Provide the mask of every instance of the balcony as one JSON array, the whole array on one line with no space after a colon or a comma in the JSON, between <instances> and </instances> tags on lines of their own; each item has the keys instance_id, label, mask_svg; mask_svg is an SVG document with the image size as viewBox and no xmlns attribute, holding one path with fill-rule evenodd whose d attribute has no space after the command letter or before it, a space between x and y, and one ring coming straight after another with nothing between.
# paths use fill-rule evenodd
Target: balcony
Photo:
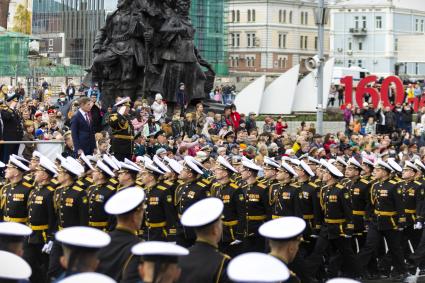
<instances>
[{"instance_id":1,"label":"balcony","mask_svg":"<svg viewBox=\"0 0 425 283\"><path fill-rule=\"evenodd\" d=\"M367 29L365 28L350 28L349 31L353 36L367 36Z\"/></svg>"}]
</instances>

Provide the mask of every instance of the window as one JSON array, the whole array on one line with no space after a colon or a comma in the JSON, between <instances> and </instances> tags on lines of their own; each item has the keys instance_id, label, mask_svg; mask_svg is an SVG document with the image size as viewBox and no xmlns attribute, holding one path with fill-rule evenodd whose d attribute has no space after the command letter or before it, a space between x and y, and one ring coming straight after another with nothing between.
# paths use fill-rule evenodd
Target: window
<instances>
[{"instance_id":1,"label":"window","mask_svg":"<svg viewBox=\"0 0 425 283\"><path fill-rule=\"evenodd\" d=\"M235 35L235 47L240 47L240 35L241 34L237 33Z\"/></svg>"},{"instance_id":2,"label":"window","mask_svg":"<svg viewBox=\"0 0 425 283\"><path fill-rule=\"evenodd\" d=\"M287 35L284 33L279 33L278 42L278 47L281 48L286 48L286 43Z\"/></svg>"},{"instance_id":3,"label":"window","mask_svg":"<svg viewBox=\"0 0 425 283\"><path fill-rule=\"evenodd\" d=\"M293 14L293 13L291 10L289 13L289 23L292 24Z\"/></svg>"},{"instance_id":4,"label":"window","mask_svg":"<svg viewBox=\"0 0 425 283\"><path fill-rule=\"evenodd\" d=\"M351 40L348 44L348 50L350 50L351 52L352 48L352 43Z\"/></svg>"},{"instance_id":5,"label":"window","mask_svg":"<svg viewBox=\"0 0 425 283\"><path fill-rule=\"evenodd\" d=\"M247 14L247 21L250 22L251 22L251 10L248 9Z\"/></svg>"},{"instance_id":6,"label":"window","mask_svg":"<svg viewBox=\"0 0 425 283\"><path fill-rule=\"evenodd\" d=\"M316 35L315 40L314 46L315 50L318 50L318 38Z\"/></svg>"},{"instance_id":7,"label":"window","mask_svg":"<svg viewBox=\"0 0 425 283\"><path fill-rule=\"evenodd\" d=\"M359 27L359 18L360 17L356 16L354 17L355 27L357 30Z\"/></svg>"},{"instance_id":8,"label":"window","mask_svg":"<svg viewBox=\"0 0 425 283\"><path fill-rule=\"evenodd\" d=\"M255 33L248 33L247 36L247 47L254 47L255 45Z\"/></svg>"},{"instance_id":9,"label":"window","mask_svg":"<svg viewBox=\"0 0 425 283\"><path fill-rule=\"evenodd\" d=\"M304 22L304 12L301 12L301 26Z\"/></svg>"},{"instance_id":10,"label":"window","mask_svg":"<svg viewBox=\"0 0 425 283\"><path fill-rule=\"evenodd\" d=\"M421 24L420 28L421 26L420 31L423 32L424 32L424 20L421 20Z\"/></svg>"},{"instance_id":11,"label":"window","mask_svg":"<svg viewBox=\"0 0 425 283\"><path fill-rule=\"evenodd\" d=\"M238 9L236 12L236 22L240 22L240 12Z\"/></svg>"},{"instance_id":12,"label":"window","mask_svg":"<svg viewBox=\"0 0 425 283\"><path fill-rule=\"evenodd\" d=\"M304 24L307 25L308 25L308 12L305 12L304 19Z\"/></svg>"},{"instance_id":13,"label":"window","mask_svg":"<svg viewBox=\"0 0 425 283\"><path fill-rule=\"evenodd\" d=\"M360 42L358 44L358 49L359 51L363 50L363 44L364 43Z\"/></svg>"},{"instance_id":14,"label":"window","mask_svg":"<svg viewBox=\"0 0 425 283\"><path fill-rule=\"evenodd\" d=\"M358 60L358 67L362 67L362 60Z\"/></svg>"},{"instance_id":15,"label":"window","mask_svg":"<svg viewBox=\"0 0 425 283\"><path fill-rule=\"evenodd\" d=\"M53 46L53 39L49 39L48 45L51 46Z\"/></svg>"},{"instance_id":16,"label":"window","mask_svg":"<svg viewBox=\"0 0 425 283\"><path fill-rule=\"evenodd\" d=\"M415 74L418 75L419 71L419 64L417 63L415 63Z\"/></svg>"},{"instance_id":17,"label":"window","mask_svg":"<svg viewBox=\"0 0 425 283\"><path fill-rule=\"evenodd\" d=\"M255 65L255 57L247 57L246 60L246 66L249 67L254 67Z\"/></svg>"},{"instance_id":18,"label":"window","mask_svg":"<svg viewBox=\"0 0 425 283\"><path fill-rule=\"evenodd\" d=\"M382 16L376 16L375 21L376 25L376 29L382 29Z\"/></svg>"},{"instance_id":19,"label":"window","mask_svg":"<svg viewBox=\"0 0 425 283\"><path fill-rule=\"evenodd\" d=\"M415 31L418 32L419 30L419 19L416 19L415 24L416 22L415 27Z\"/></svg>"},{"instance_id":20,"label":"window","mask_svg":"<svg viewBox=\"0 0 425 283\"><path fill-rule=\"evenodd\" d=\"M239 57L235 57L231 56L230 59L230 67L239 67Z\"/></svg>"},{"instance_id":21,"label":"window","mask_svg":"<svg viewBox=\"0 0 425 283\"><path fill-rule=\"evenodd\" d=\"M231 12L231 22L235 22L235 12L233 9Z\"/></svg>"},{"instance_id":22,"label":"window","mask_svg":"<svg viewBox=\"0 0 425 283\"><path fill-rule=\"evenodd\" d=\"M351 67L352 65L352 60L348 60L348 67Z\"/></svg>"},{"instance_id":23,"label":"window","mask_svg":"<svg viewBox=\"0 0 425 283\"><path fill-rule=\"evenodd\" d=\"M282 17L282 12L284 11L280 10L279 9L278 15L278 19L279 23L282 23L283 22Z\"/></svg>"},{"instance_id":24,"label":"window","mask_svg":"<svg viewBox=\"0 0 425 283\"><path fill-rule=\"evenodd\" d=\"M53 52L53 48L51 47L49 47L48 50L48 52Z\"/></svg>"},{"instance_id":25,"label":"window","mask_svg":"<svg viewBox=\"0 0 425 283\"><path fill-rule=\"evenodd\" d=\"M282 21L284 23L286 23L286 10L283 10L283 14Z\"/></svg>"},{"instance_id":26,"label":"window","mask_svg":"<svg viewBox=\"0 0 425 283\"><path fill-rule=\"evenodd\" d=\"M287 57L283 56L279 56L277 61L277 65L279 69L282 69L287 68Z\"/></svg>"},{"instance_id":27,"label":"window","mask_svg":"<svg viewBox=\"0 0 425 283\"><path fill-rule=\"evenodd\" d=\"M395 38L394 49L396 51L398 51L398 38Z\"/></svg>"},{"instance_id":28,"label":"window","mask_svg":"<svg viewBox=\"0 0 425 283\"><path fill-rule=\"evenodd\" d=\"M255 22L255 10L252 10L248 9L247 14L247 21L250 22Z\"/></svg>"},{"instance_id":29,"label":"window","mask_svg":"<svg viewBox=\"0 0 425 283\"><path fill-rule=\"evenodd\" d=\"M300 49L307 49L308 47L308 37L306 36L300 36Z\"/></svg>"},{"instance_id":30,"label":"window","mask_svg":"<svg viewBox=\"0 0 425 283\"><path fill-rule=\"evenodd\" d=\"M362 16L362 28L365 29L367 28L367 20L366 16Z\"/></svg>"},{"instance_id":31,"label":"window","mask_svg":"<svg viewBox=\"0 0 425 283\"><path fill-rule=\"evenodd\" d=\"M308 38L309 37L305 36L304 41L304 48L307 49L308 49Z\"/></svg>"}]
</instances>

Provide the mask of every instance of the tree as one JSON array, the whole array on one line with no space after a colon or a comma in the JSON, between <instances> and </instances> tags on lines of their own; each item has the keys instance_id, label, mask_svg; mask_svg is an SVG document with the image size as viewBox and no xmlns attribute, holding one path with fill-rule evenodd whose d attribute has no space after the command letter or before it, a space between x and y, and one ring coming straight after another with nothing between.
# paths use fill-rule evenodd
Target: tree
<instances>
[{"instance_id":1,"label":"tree","mask_svg":"<svg viewBox=\"0 0 425 283\"><path fill-rule=\"evenodd\" d=\"M21 4L19 4L16 8L15 16L14 17L13 22L13 26L12 31L27 34L31 34L31 14L25 6Z\"/></svg>"}]
</instances>

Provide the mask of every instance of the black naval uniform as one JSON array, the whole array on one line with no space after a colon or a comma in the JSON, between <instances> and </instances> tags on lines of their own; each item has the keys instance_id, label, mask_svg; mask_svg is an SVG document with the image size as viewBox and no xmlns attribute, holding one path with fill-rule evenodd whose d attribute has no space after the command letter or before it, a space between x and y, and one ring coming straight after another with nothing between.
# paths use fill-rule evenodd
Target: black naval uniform
<instances>
[{"instance_id":1,"label":"black naval uniform","mask_svg":"<svg viewBox=\"0 0 425 283\"><path fill-rule=\"evenodd\" d=\"M224 205L222 222L223 224L223 231L222 238L219 244L220 251L230 254L232 254L231 248L230 244L236 240L236 231L238 223L239 214L243 213L238 210L238 204L237 206L239 195L242 193L241 190L237 184L230 182L226 184L221 184L217 182L211 186L211 196L218 198L222 200Z\"/></svg>"},{"instance_id":2,"label":"black naval uniform","mask_svg":"<svg viewBox=\"0 0 425 283\"><path fill-rule=\"evenodd\" d=\"M4 126L2 140L9 141L18 141L22 140L24 132L23 128L22 119L20 115L17 110L11 108L5 104L1 104L0 107L1 118L3 122L3 128ZM6 164L8 161L11 154L18 154L19 144L5 144L0 146L1 150L1 161Z\"/></svg>"},{"instance_id":3,"label":"black naval uniform","mask_svg":"<svg viewBox=\"0 0 425 283\"><path fill-rule=\"evenodd\" d=\"M314 233L317 233L320 228L322 220L322 216L319 198L320 198L320 188L316 184L308 180L304 182L299 182L296 184L300 186L299 191L301 193L300 200L300 205L301 211L303 215L303 219L307 222L307 226L303 236L307 239L309 239L310 235Z\"/></svg>"},{"instance_id":4,"label":"black naval uniform","mask_svg":"<svg viewBox=\"0 0 425 283\"><path fill-rule=\"evenodd\" d=\"M218 247L210 243L200 241L196 241L194 245L189 248L189 255L179 258L179 265L181 269L181 275L177 283L193 283L197 282L201 283L213 283L220 282L218 283L231 282L226 275L227 266L230 260L230 257L218 251Z\"/></svg>"},{"instance_id":5,"label":"black naval uniform","mask_svg":"<svg viewBox=\"0 0 425 283\"><path fill-rule=\"evenodd\" d=\"M181 216L185 211L189 207L200 200L210 196L207 185L199 179L193 180L195 181L183 183L177 186L175 193L175 204L177 211L177 213L180 220ZM193 245L196 239L196 236L193 228L187 227L183 227L180 222L177 224L176 243L184 247L189 247Z\"/></svg>"},{"instance_id":6,"label":"black naval uniform","mask_svg":"<svg viewBox=\"0 0 425 283\"><path fill-rule=\"evenodd\" d=\"M36 185L34 189L30 193L28 201L28 225L33 231L25 245L23 258L29 263L33 271L30 280L34 283L42 283L46 282L46 276L48 265L49 256L45 253L42 253L42 249L45 244L54 239L54 234L57 229L57 220L54 205L54 187L51 183L43 186Z\"/></svg>"},{"instance_id":7,"label":"black naval uniform","mask_svg":"<svg viewBox=\"0 0 425 283\"><path fill-rule=\"evenodd\" d=\"M290 275L290 276L286 281L285 279L285 283L301 283L301 279L298 277L296 273L295 273L288 267ZM288 263L284 260L278 256L270 253L270 255L276 258L286 265L287 267L288 265Z\"/></svg>"},{"instance_id":8,"label":"black naval uniform","mask_svg":"<svg viewBox=\"0 0 425 283\"><path fill-rule=\"evenodd\" d=\"M302 218L303 216L301 211L299 202L302 196L299 190L299 186L295 183L293 184L282 182L277 182L270 187L269 193L269 197L272 213L272 219L276 219L281 217L290 216L296 216Z\"/></svg>"},{"instance_id":9,"label":"black naval uniform","mask_svg":"<svg viewBox=\"0 0 425 283\"><path fill-rule=\"evenodd\" d=\"M134 256L131 252L132 247L141 241L138 236L138 232L129 230L118 225L115 230L109 233L111 240L110 244L99 251L98 255L99 265L96 271L109 276L118 282L133 283L140 282L140 278L138 272L138 267L140 260L138 256Z\"/></svg>"},{"instance_id":10,"label":"black naval uniform","mask_svg":"<svg viewBox=\"0 0 425 283\"><path fill-rule=\"evenodd\" d=\"M237 233L238 239L242 241L242 251L247 252L252 251L261 252L265 252L265 239L259 235L258 228L269 218L270 212L269 208L268 191L267 186L257 181L250 185L248 184L243 185L239 194L238 201L238 210L242 212L239 215Z\"/></svg>"},{"instance_id":11,"label":"black naval uniform","mask_svg":"<svg viewBox=\"0 0 425 283\"><path fill-rule=\"evenodd\" d=\"M28 219L28 209L27 205L29 196L33 186L22 179L21 181L15 184L9 183L3 186L1 193L0 207L1 211L2 221L9 222L15 222L19 223L26 224Z\"/></svg>"},{"instance_id":12,"label":"black naval uniform","mask_svg":"<svg viewBox=\"0 0 425 283\"><path fill-rule=\"evenodd\" d=\"M111 147L111 152L113 152L115 157L120 161L124 161L125 158L131 159L133 153L134 141L134 129L132 124L129 118L125 116L118 113L115 113L110 116L109 124L112 130Z\"/></svg>"},{"instance_id":13,"label":"black naval uniform","mask_svg":"<svg viewBox=\"0 0 425 283\"><path fill-rule=\"evenodd\" d=\"M106 231L109 230L111 223L111 216L105 212L104 207L106 203L115 193L116 189L112 186L107 183L103 184L90 186L86 191L88 200L88 226L91 227Z\"/></svg>"},{"instance_id":14,"label":"black naval uniform","mask_svg":"<svg viewBox=\"0 0 425 283\"><path fill-rule=\"evenodd\" d=\"M160 184L157 184L150 188L145 187L146 201L147 206L145 212L145 227L143 235L147 241L169 241L175 237L177 217L176 210L173 203L173 198L170 189Z\"/></svg>"},{"instance_id":15,"label":"black naval uniform","mask_svg":"<svg viewBox=\"0 0 425 283\"><path fill-rule=\"evenodd\" d=\"M402 190L395 181L388 179L384 181L376 181L371 187L370 199L368 203L369 210L368 213L371 219L364 248L359 252L359 261L365 268L374 254L378 253L379 246L382 237L385 237L388 245L389 251L392 256L394 268L396 272L404 273L406 271L402 249L400 243L401 233L397 230L404 227L406 220L403 203Z\"/></svg>"}]
</instances>

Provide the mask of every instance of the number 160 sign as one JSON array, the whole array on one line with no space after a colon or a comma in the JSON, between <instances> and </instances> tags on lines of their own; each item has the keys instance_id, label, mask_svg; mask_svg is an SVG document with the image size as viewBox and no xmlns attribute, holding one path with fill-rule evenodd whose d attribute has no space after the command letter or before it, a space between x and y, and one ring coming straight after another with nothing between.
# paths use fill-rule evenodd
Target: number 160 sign
<instances>
[{"instance_id":1,"label":"number 160 sign","mask_svg":"<svg viewBox=\"0 0 425 283\"><path fill-rule=\"evenodd\" d=\"M393 86L394 104L403 104L405 100L405 93L403 83L399 77L395 76L389 76L383 80L380 91L375 87L370 86L371 84L376 82L379 77L373 75L363 78L358 84L355 93L356 104L361 108L363 107L363 103L366 95L370 95L371 102L376 109L381 101L384 107L390 106L392 109L395 105L391 104L389 97L390 88ZM345 106L349 104L353 105L353 76L347 76L340 80L341 84L345 85L345 104L341 107L345 108ZM417 98L412 98L407 101L409 103L413 103L413 107L414 111L419 111L417 110L425 105L425 96L420 100Z\"/></svg>"}]
</instances>

